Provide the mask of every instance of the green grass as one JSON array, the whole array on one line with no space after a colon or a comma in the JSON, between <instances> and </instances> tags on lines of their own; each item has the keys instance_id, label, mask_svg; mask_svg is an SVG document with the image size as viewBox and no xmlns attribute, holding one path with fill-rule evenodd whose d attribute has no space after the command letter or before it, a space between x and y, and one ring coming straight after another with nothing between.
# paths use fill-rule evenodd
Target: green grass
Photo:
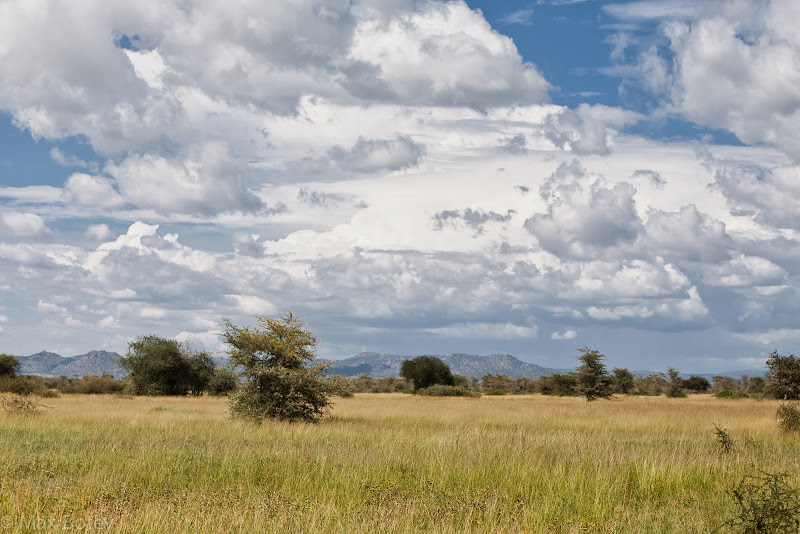
<instances>
[{"instance_id":1,"label":"green grass","mask_svg":"<svg viewBox=\"0 0 800 534\"><path fill-rule=\"evenodd\" d=\"M529 396L466 398L425 398L399 394L362 394L338 400L332 414L317 425L268 422L260 426L229 420L224 398L134 398L70 395L40 401L47 406L36 416L0 413L0 507L10 532L31 530L22 521L36 519L81 525L89 518L120 532L701 532L721 529L733 506L725 491L753 469L791 472L790 482L799 485L800 451L796 436L781 433L775 421L775 401L725 400L704 396L676 399L638 397L588 403L582 399ZM730 454L720 453L713 423L723 426L736 443Z\"/></svg>"}]
</instances>

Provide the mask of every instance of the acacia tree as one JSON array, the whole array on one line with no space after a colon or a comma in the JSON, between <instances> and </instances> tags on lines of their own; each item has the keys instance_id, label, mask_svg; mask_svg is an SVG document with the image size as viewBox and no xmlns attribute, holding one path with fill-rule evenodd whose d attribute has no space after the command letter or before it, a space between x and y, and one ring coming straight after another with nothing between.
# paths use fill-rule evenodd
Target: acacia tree
<instances>
[{"instance_id":1,"label":"acacia tree","mask_svg":"<svg viewBox=\"0 0 800 534\"><path fill-rule=\"evenodd\" d=\"M324 362L315 362L317 339L301 320L290 312L278 319L256 315L257 325L240 327L236 326L228 319L222 320L225 330L221 336L229 347L228 351L233 365L243 367L244 384L229 397L232 416L260 422L267 418L289 421L301 421L316 422L330 407L332 394L342 394L343 390L339 380L327 377L326 370L331 364Z\"/></svg>"},{"instance_id":2,"label":"acacia tree","mask_svg":"<svg viewBox=\"0 0 800 534\"><path fill-rule=\"evenodd\" d=\"M605 364L603 362L605 356L596 350L585 347L579 350L583 355L577 358L583 364L578 367L576 374L577 382L577 388L579 393L586 396L587 401L592 401L601 398L607 399L612 397L612 384L610 375L607 372Z\"/></svg>"},{"instance_id":3,"label":"acacia tree","mask_svg":"<svg viewBox=\"0 0 800 534\"><path fill-rule=\"evenodd\" d=\"M197 395L202 393L214 372L214 362L207 353L196 350L188 344L182 344L176 340L163 338L156 335L140 336L130 343L125 357L120 358L120 366L129 372L136 395L185 395L189 393Z\"/></svg>"},{"instance_id":4,"label":"acacia tree","mask_svg":"<svg viewBox=\"0 0 800 534\"><path fill-rule=\"evenodd\" d=\"M768 368L767 379L767 388L773 397L781 399L800 399L800 358L790 354L786 356L779 355L777 351L773 351L770 355L766 362Z\"/></svg>"},{"instance_id":5,"label":"acacia tree","mask_svg":"<svg viewBox=\"0 0 800 534\"><path fill-rule=\"evenodd\" d=\"M413 383L414 392L435 384L454 385L455 381L449 366L443 362L438 358L430 356L419 356L402 362L400 376Z\"/></svg>"},{"instance_id":6,"label":"acacia tree","mask_svg":"<svg viewBox=\"0 0 800 534\"><path fill-rule=\"evenodd\" d=\"M0 354L0 377L4 376L12 378L16 377L20 370L20 361L14 356L3 353L4 354Z\"/></svg>"}]
</instances>

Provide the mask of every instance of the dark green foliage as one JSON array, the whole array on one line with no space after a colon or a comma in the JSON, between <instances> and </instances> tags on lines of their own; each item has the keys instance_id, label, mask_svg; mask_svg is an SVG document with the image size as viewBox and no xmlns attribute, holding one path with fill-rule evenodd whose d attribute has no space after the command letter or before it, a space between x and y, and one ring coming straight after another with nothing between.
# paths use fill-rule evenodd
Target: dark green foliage
<instances>
[{"instance_id":1,"label":"dark green foliage","mask_svg":"<svg viewBox=\"0 0 800 534\"><path fill-rule=\"evenodd\" d=\"M720 452L724 454L727 454L733 451L734 446L734 442L728 432L715 424L715 433Z\"/></svg>"},{"instance_id":2,"label":"dark green foliage","mask_svg":"<svg viewBox=\"0 0 800 534\"><path fill-rule=\"evenodd\" d=\"M221 396L227 395L235 390L238 384L238 375L229 369L219 368L215 369L206 389L210 395Z\"/></svg>"},{"instance_id":3,"label":"dark green foliage","mask_svg":"<svg viewBox=\"0 0 800 534\"><path fill-rule=\"evenodd\" d=\"M187 389L190 394L198 396L202 394L207 388L215 373L215 364L211 356L205 352L183 351L182 356L186 365L182 368L184 373L180 381Z\"/></svg>"},{"instance_id":4,"label":"dark green foliage","mask_svg":"<svg viewBox=\"0 0 800 534\"><path fill-rule=\"evenodd\" d=\"M0 377L5 377L14 378L19 374L20 368L20 361L14 356L3 353L4 354L0 354Z\"/></svg>"},{"instance_id":5,"label":"dark green foliage","mask_svg":"<svg viewBox=\"0 0 800 534\"><path fill-rule=\"evenodd\" d=\"M129 372L135 393L139 395L172 395L201 394L213 374L214 366L213 360L206 353L196 351L176 341L152 335L138 337L135 341L129 343L128 350L125 357L120 358L120 365Z\"/></svg>"},{"instance_id":6,"label":"dark green foliage","mask_svg":"<svg viewBox=\"0 0 800 534\"><path fill-rule=\"evenodd\" d=\"M612 389L613 393L624 394L629 394L633 392L635 385L635 376L626 368L614 368L612 378Z\"/></svg>"},{"instance_id":7,"label":"dark green foliage","mask_svg":"<svg viewBox=\"0 0 800 534\"><path fill-rule=\"evenodd\" d=\"M541 393L545 395L562 396L571 396L576 394L577 384L577 379L575 373L565 373L567 374L554 373L553 375L547 376L542 376L539 380L539 389Z\"/></svg>"},{"instance_id":8,"label":"dark green foliage","mask_svg":"<svg viewBox=\"0 0 800 534\"><path fill-rule=\"evenodd\" d=\"M785 473L771 473L760 471L756 474L747 474L731 489L727 493L733 499L735 512L728 524L738 532L747 533L789 533L796 534L800 528L800 493L788 483L789 475Z\"/></svg>"},{"instance_id":9,"label":"dark green foliage","mask_svg":"<svg viewBox=\"0 0 800 534\"><path fill-rule=\"evenodd\" d=\"M586 397L587 401L592 401L598 399L607 399L612 397L612 389L611 378L607 372L605 364L603 362L605 356L596 350L585 347L579 350L582 355L577 359L582 363L578 368L576 374L578 393Z\"/></svg>"},{"instance_id":10,"label":"dark green foliage","mask_svg":"<svg viewBox=\"0 0 800 534\"><path fill-rule=\"evenodd\" d=\"M687 396L683 389L682 385L682 381L679 376L679 372L675 369L669 366L668 371L669 381L666 393L666 397L676 398L685 397Z\"/></svg>"},{"instance_id":11,"label":"dark green foliage","mask_svg":"<svg viewBox=\"0 0 800 534\"><path fill-rule=\"evenodd\" d=\"M766 362L768 368L767 379L768 384L767 389L770 395L779 399L795 400L800 399L800 358L793 355L783 356L778 354L777 351L773 351L770 355Z\"/></svg>"},{"instance_id":12,"label":"dark green foliage","mask_svg":"<svg viewBox=\"0 0 800 534\"><path fill-rule=\"evenodd\" d=\"M435 384L424 388L419 389L416 393L420 395L433 396L449 396L472 397L480 397L480 393L468 389L462 386L439 384Z\"/></svg>"},{"instance_id":13,"label":"dark green foliage","mask_svg":"<svg viewBox=\"0 0 800 534\"><path fill-rule=\"evenodd\" d=\"M0 391L13 393L17 395L25 396L33 394L37 394L47 389L41 377L34 375L22 375L13 377L0 377Z\"/></svg>"},{"instance_id":14,"label":"dark green foliage","mask_svg":"<svg viewBox=\"0 0 800 534\"><path fill-rule=\"evenodd\" d=\"M800 411L797 406L797 402L793 401L780 403L776 414L779 426L785 432L790 433L800 431Z\"/></svg>"},{"instance_id":15,"label":"dark green foliage","mask_svg":"<svg viewBox=\"0 0 800 534\"><path fill-rule=\"evenodd\" d=\"M400 376L412 383L415 392L435 384L454 385L454 378L449 367L438 358L429 356L421 356L402 362Z\"/></svg>"},{"instance_id":16,"label":"dark green foliage","mask_svg":"<svg viewBox=\"0 0 800 534\"><path fill-rule=\"evenodd\" d=\"M224 320L225 331L222 335L229 347L228 351L233 365L243 367L244 383L229 397L233 416L260 422L268 418L293 422L298 421L316 422L329 409L331 395L349 395L344 381L337 377L329 378L326 374L329 363L322 362L312 363L316 355L317 338L305 328L305 324L290 312L279 320L258 315L258 325L249 327L236 327L228 319Z\"/></svg>"},{"instance_id":17,"label":"dark green foliage","mask_svg":"<svg viewBox=\"0 0 800 534\"><path fill-rule=\"evenodd\" d=\"M703 393L708 391L711 387L711 383L705 378L693 375L688 378L681 381L681 387L687 390L691 391L695 393Z\"/></svg>"}]
</instances>

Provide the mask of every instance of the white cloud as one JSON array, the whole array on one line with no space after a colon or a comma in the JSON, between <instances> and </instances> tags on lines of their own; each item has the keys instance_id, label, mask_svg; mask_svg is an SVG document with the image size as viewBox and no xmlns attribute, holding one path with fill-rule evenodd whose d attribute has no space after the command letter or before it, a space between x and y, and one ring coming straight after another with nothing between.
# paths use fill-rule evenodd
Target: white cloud
<instances>
[{"instance_id":1,"label":"white cloud","mask_svg":"<svg viewBox=\"0 0 800 534\"><path fill-rule=\"evenodd\" d=\"M477 323L458 323L443 327L425 329L426 332L449 337L480 338L490 338L494 339L511 338L536 338L538 334L538 328L536 325L528 326L523 326L506 323L490 323L481 322Z\"/></svg>"},{"instance_id":2,"label":"white cloud","mask_svg":"<svg viewBox=\"0 0 800 534\"><path fill-rule=\"evenodd\" d=\"M0 197L10 199L22 203L55 203L60 201L62 196L62 189L50 186L26 186L24 187L0 187Z\"/></svg>"},{"instance_id":3,"label":"white cloud","mask_svg":"<svg viewBox=\"0 0 800 534\"><path fill-rule=\"evenodd\" d=\"M79 206L85 207L114 208L121 206L124 201L108 179L100 176L94 176L82 173L73 173L66 181L64 185L64 195L67 200Z\"/></svg>"},{"instance_id":4,"label":"white cloud","mask_svg":"<svg viewBox=\"0 0 800 534\"><path fill-rule=\"evenodd\" d=\"M187 159L173 161L160 157L147 154L130 156L118 165L110 163L105 170L116 179L120 190L125 199L143 208L148 208L163 213L186 213L208 215L232 211L256 212L265 209L265 204L244 184L240 169L230 160L229 147L221 143L209 142Z\"/></svg>"},{"instance_id":5,"label":"white cloud","mask_svg":"<svg viewBox=\"0 0 800 534\"><path fill-rule=\"evenodd\" d=\"M551 333L551 339L556 340L571 340L577 338L577 332L574 330L566 330L563 332L558 331Z\"/></svg>"},{"instance_id":6,"label":"white cloud","mask_svg":"<svg viewBox=\"0 0 800 534\"><path fill-rule=\"evenodd\" d=\"M237 312L249 315L271 315L277 313L279 310L274 304L254 295L231 295L232 298L235 299Z\"/></svg>"},{"instance_id":7,"label":"white cloud","mask_svg":"<svg viewBox=\"0 0 800 534\"><path fill-rule=\"evenodd\" d=\"M73 167L84 168L88 167L88 163L80 159L75 156L63 153L59 148L53 147L49 152L50 157L58 164L65 167Z\"/></svg>"},{"instance_id":8,"label":"white cloud","mask_svg":"<svg viewBox=\"0 0 800 534\"><path fill-rule=\"evenodd\" d=\"M114 236L108 225L104 224L95 224L88 227L86 231L86 235L98 241L106 241L110 240Z\"/></svg>"},{"instance_id":9,"label":"white cloud","mask_svg":"<svg viewBox=\"0 0 800 534\"><path fill-rule=\"evenodd\" d=\"M10 211L0 213L0 236L4 235L15 238L29 240L39 241L52 239L53 234L51 230L40 216L32 213L23 213Z\"/></svg>"}]
</instances>

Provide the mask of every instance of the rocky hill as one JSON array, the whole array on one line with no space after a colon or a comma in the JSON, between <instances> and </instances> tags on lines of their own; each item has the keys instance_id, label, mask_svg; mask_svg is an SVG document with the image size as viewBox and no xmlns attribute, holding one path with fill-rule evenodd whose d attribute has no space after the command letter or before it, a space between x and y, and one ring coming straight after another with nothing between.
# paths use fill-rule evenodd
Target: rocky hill
<instances>
[{"instance_id":1,"label":"rocky hill","mask_svg":"<svg viewBox=\"0 0 800 534\"><path fill-rule=\"evenodd\" d=\"M533 378L554 373L556 370L543 367L531 363L523 362L509 354L495 354L487 356L471 355L460 353L455 353L436 356L449 366L453 373L468 376L474 376L481 377L487 374L503 374L513 378L522 377L528 377ZM349 376L356 376L363 374L378 378L399 376L402 362L413 357L409 356L382 354L371 352L363 352L352 357L340 360L333 361L328 373Z\"/></svg>"},{"instance_id":2,"label":"rocky hill","mask_svg":"<svg viewBox=\"0 0 800 534\"><path fill-rule=\"evenodd\" d=\"M69 357L64 357L52 352L43 351L26 357L19 357L21 374L33 374L41 376L68 376L99 375L105 372L112 375L116 378L120 378L128 374L119 365L120 354L106 351L91 351L85 354Z\"/></svg>"}]
</instances>

